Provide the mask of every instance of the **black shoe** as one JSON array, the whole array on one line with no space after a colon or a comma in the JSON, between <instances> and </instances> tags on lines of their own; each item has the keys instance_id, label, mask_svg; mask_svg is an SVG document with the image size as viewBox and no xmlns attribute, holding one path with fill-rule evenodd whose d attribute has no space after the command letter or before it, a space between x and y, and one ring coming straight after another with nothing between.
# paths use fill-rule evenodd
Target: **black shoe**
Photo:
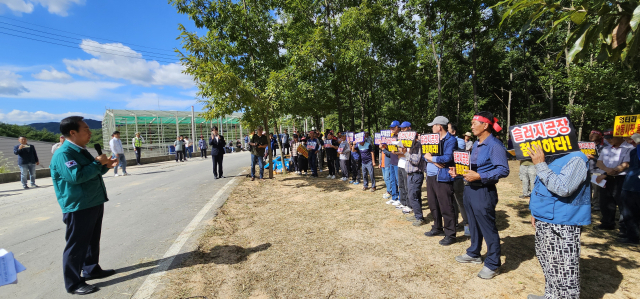
<instances>
[{"instance_id":1,"label":"black shoe","mask_svg":"<svg viewBox=\"0 0 640 299\"><path fill-rule=\"evenodd\" d=\"M214 176L214 179L218 179L218 176Z\"/></svg>"},{"instance_id":2,"label":"black shoe","mask_svg":"<svg viewBox=\"0 0 640 299\"><path fill-rule=\"evenodd\" d=\"M616 240L618 243L627 244L631 244L636 245L640 244L640 240L635 240L628 238L620 238Z\"/></svg>"},{"instance_id":3,"label":"black shoe","mask_svg":"<svg viewBox=\"0 0 640 299\"><path fill-rule=\"evenodd\" d=\"M23 189L29 189L29 187L27 186L23 186Z\"/></svg>"},{"instance_id":4,"label":"black shoe","mask_svg":"<svg viewBox=\"0 0 640 299\"><path fill-rule=\"evenodd\" d=\"M428 237L431 237L444 235L444 232L441 230L430 230L432 231L425 232L424 235Z\"/></svg>"},{"instance_id":5,"label":"black shoe","mask_svg":"<svg viewBox=\"0 0 640 299\"><path fill-rule=\"evenodd\" d=\"M601 224L602 225L595 226L594 229L597 230L613 230L616 228L614 227L605 226Z\"/></svg>"},{"instance_id":6,"label":"black shoe","mask_svg":"<svg viewBox=\"0 0 640 299\"><path fill-rule=\"evenodd\" d=\"M455 243L456 242L456 238L454 237L446 237L439 241L439 244L443 246L447 246Z\"/></svg>"},{"instance_id":7,"label":"black shoe","mask_svg":"<svg viewBox=\"0 0 640 299\"><path fill-rule=\"evenodd\" d=\"M225 176L221 176L218 178L227 178Z\"/></svg>"},{"instance_id":8,"label":"black shoe","mask_svg":"<svg viewBox=\"0 0 640 299\"><path fill-rule=\"evenodd\" d=\"M80 286L73 291L72 291L68 293L79 295L85 295L93 293L99 290L98 288L92 285L89 285L85 283L82 283Z\"/></svg>"},{"instance_id":9,"label":"black shoe","mask_svg":"<svg viewBox=\"0 0 640 299\"><path fill-rule=\"evenodd\" d=\"M83 272L83 276L87 281L89 280L105 278L111 276L115 274L117 272L116 271L112 269L110 270L103 270L92 275L87 275L87 274Z\"/></svg>"}]
</instances>

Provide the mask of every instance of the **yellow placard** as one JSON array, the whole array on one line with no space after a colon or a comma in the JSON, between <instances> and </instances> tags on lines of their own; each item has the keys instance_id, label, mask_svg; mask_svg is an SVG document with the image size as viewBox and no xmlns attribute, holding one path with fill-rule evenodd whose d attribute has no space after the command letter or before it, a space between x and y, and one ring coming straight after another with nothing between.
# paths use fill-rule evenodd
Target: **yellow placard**
<instances>
[{"instance_id":1,"label":"yellow placard","mask_svg":"<svg viewBox=\"0 0 640 299\"><path fill-rule=\"evenodd\" d=\"M614 128L613 137L629 137L635 133L640 133L640 115L625 115L621 116L616 116L614 123Z\"/></svg>"}]
</instances>

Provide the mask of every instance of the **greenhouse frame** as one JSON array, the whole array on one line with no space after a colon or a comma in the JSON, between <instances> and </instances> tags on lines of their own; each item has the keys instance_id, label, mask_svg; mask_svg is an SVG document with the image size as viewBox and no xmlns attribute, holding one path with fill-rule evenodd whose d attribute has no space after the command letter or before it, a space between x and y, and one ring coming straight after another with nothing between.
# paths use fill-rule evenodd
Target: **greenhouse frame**
<instances>
[{"instance_id":1,"label":"greenhouse frame","mask_svg":"<svg viewBox=\"0 0 640 299\"><path fill-rule=\"evenodd\" d=\"M116 130L120 132L120 137L127 159L134 158L134 152L132 141L136 132L140 132L145 141L142 146L142 157L149 157L173 154L171 149L178 136L182 135L191 139L195 137L194 144L197 148L197 141L202 135L208 142L211 126L217 126L221 135L225 136L225 140L235 142L239 138L244 148L244 141L243 136L249 132L239 123L243 113L235 113L213 120L206 120L200 112L146 110L117 110L107 109L102 122L103 143L106 150L110 151L109 144L112 133ZM195 148L193 152L199 152Z\"/></svg>"}]
</instances>

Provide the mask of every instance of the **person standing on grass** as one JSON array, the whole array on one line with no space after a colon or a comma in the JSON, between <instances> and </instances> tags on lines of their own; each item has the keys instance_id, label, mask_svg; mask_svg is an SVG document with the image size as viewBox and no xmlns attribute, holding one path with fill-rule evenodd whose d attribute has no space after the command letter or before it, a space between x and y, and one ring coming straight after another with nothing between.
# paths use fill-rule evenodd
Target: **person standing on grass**
<instances>
[{"instance_id":1,"label":"person standing on grass","mask_svg":"<svg viewBox=\"0 0 640 299\"><path fill-rule=\"evenodd\" d=\"M141 160L140 162L141 156L141 147L144 142L144 138L142 138L140 133L136 131L135 136L132 140L132 143L134 150L136 158L137 165L141 165Z\"/></svg>"},{"instance_id":2,"label":"person standing on grass","mask_svg":"<svg viewBox=\"0 0 640 299\"><path fill-rule=\"evenodd\" d=\"M597 150L595 155L586 155L589 159L589 163L590 175L600 172L600 171L596 166L599 156L602 151L602 149L606 146L603 140L603 133L599 130L591 130L589 137L589 141L594 142ZM595 211L600 211L599 201L601 189L601 187L594 183L591 183L591 188L592 194L591 201L592 209Z\"/></svg>"},{"instance_id":3,"label":"person standing on grass","mask_svg":"<svg viewBox=\"0 0 640 299\"><path fill-rule=\"evenodd\" d=\"M112 135L113 138L109 142L112 153L112 157L119 160L119 165L114 167L114 177L120 176L118 174L118 167L121 167L123 172L122 176L128 175L126 171L127 162L125 157L124 150L120 138L120 131L114 131Z\"/></svg>"},{"instance_id":4,"label":"person standing on grass","mask_svg":"<svg viewBox=\"0 0 640 299\"><path fill-rule=\"evenodd\" d=\"M352 142L349 143L350 146L351 158L350 162L351 166L352 179L349 183L356 185L360 184L361 168L361 156L358 147L357 148L358 145Z\"/></svg>"},{"instance_id":5,"label":"person standing on grass","mask_svg":"<svg viewBox=\"0 0 640 299\"><path fill-rule=\"evenodd\" d=\"M346 134L341 134L340 138L341 140L338 150L340 162L340 166L342 173L342 178L341 180L347 182L349 175L350 164L351 150L349 144L346 140Z\"/></svg>"},{"instance_id":6,"label":"person standing on grass","mask_svg":"<svg viewBox=\"0 0 640 299\"><path fill-rule=\"evenodd\" d=\"M218 134L218 126L213 126L211 132L211 138L209 144L211 147L211 153L213 168L214 179L224 178L223 173L223 165L222 165L225 152L225 141L223 136Z\"/></svg>"},{"instance_id":7,"label":"person standing on grass","mask_svg":"<svg viewBox=\"0 0 640 299\"><path fill-rule=\"evenodd\" d=\"M453 178L448 174L449 167L454 167L453 154L454 150L458 148L458 143L456 138L447 131L449 120L443 116L437 116L428 126L432 126L432 133L439 134L442 145L442 156L434 156L429 153L424 153L424 158L427 162L426 169L427 197L429 208L434 219L434 223L431 230L425 233L425 236L430 237L444 235L445 237L438 243L443 246L447 246L456 242L456 227L455 212L453 196Z\"/></svg>"},{"instance_id":8,"label":"person standing on grass","mask_svg":"<svg viewBox=\"0 0 640 299\"><path fill-rule=\"evenodd\" d=\"M62 135L60 135L59 140L60 141L52 146L51 153L54 154L57 149L64 143L65 139L66 138Z\"/></svg>"},{"instance_id":9,"label":"person standing on grass","mask_svg":"<svg viewBox=\"0 0 640 299\"><path fill-rule=\"evenodd\" d=\"M638 152L638 148L640 148L640 134L636 133L630 137L637 146L629 152L629 167L627 170L627 175L623 184L621 196L624 208L622 217L624 218L624 223L626 227L626 234L622 235L617 241L619 243L640 245L640 160Z\"/></svg>"},{"instance_id":10,"label":"person standing on grass","mask_svg":"<svg viewBox=\"0 0 640 299\"><path fill-rule=\"evenodd\" d=\"M409 216L405 219L412 222L412 226L421 226L425 224L422 208L422 195L421 190L424 178L424 171L426 163L422 153L422 146L417 138L417 134L410 150L405 154L406 159L406 163L405 167L407 174L408 200L415 216Z\"/></svg>"},{"instance_id":11,"label":"person standing on grass","mask_svg":"<svg viewBox=\"0 0 640 299\"><path fill-rule=\"evenodd\" d=\"M263 126L258 126L256 130L256 134L253 135L249 144L251 147L251 181L255 181L255 166L258 165L259 169L259 179L264 181L263 174L264 176L264 161L263 157L265 154L265 149L269 143L267 136L263 135Z\"/></svg>"},{"instance_id":12,"label":"person standing on grass","mask_svg":"<svg viewBox=\"0 0 640 299\"><path fill-rule=\"evenodd\" d=\"M386 180L388 196L382 198L390 200L385 203L390 204L397 206L400 205L399 196L399 169L399 158L397 154L389 151L387 144L381 144L382 152L384 157L384 161L386 170ZM397 135L400 129L399 126L400 125L398 121L393 121L390 127L393 136ZM410 128L411 124L405 121L401 124ZM406 186L406 178L404 181Z\"/></svg>"},{"instance_id":13,"label":"person standing on grass","mask_svg":"<svg viewBox=\"0 0 640 299\"><path fill-rule=\"evenodd\" d=\"M176 156L176 161L177 163L179 159L181 161L179 162L184 162L184 143L183 136L179 136L175 142L174 143L175 150Z\"/></svg>"},{"instance_id":14,"label":"person standing on grass","mask_svg":"<svg viewBox=\"0 0 640 299\"><path fill-rule=\"evenodd\" d=\"M295 173L296 174L301 174L300 169L298 163L298 152L297 147L301 144L298 139L298 135L297 134L293 134L290 149L291 147L290 155L291 159L290 160L290 165L293 167L290 167L291 171Z\"/></svg>"},{"instance_id":15,"label":"person standing on grass","mask_svg":"<svg viewBox=\"0 0 640 299\"><path fill-rule=\"evenodd\" d=\"M374 172L375 162L373 148L372 144L368 143L365 138L365 141L360 142L357 146L360 156L362 165L363 187L363 191L366 191L368 188L369 179L371 182L371 192L376 192L376 184Z\"/></svg>"},{"instance_id":16,"label":"person standing on grass","mask_svg":"<svg viewBox=\"0 0 640 299\"><path fill-rule=\"evenodd\" d=\"M325 147L325 152L326 152L329 174L326 178L335 179L336 174L337 170L335 166L336 165L335 161L337 160L337 150L339 147L339 143L334 139L333 133L329 132L326 136L325 144L330 147Z\"/></svg>"},{"instance_id":17,"label":"person standing on grass","mask_svg":"<svg viewBox=\"0 0 640 299\"><path fill-rule=\"evenodd\" d=\"M320 143L318 139L316 137L316 132L314 131L310 131L309 133L310 137L307 141L307 148L309 160L310 168L311 166L312 177L318 177L318 161L317 154L320 148Z\"/></svg>"},{"instance_id":18,"label":"person standing on grass","mask_svg":"<svg viewBox=\"0 0 640 299\"><path fill-rule=\"evenodd\" d=\"M527 299L556 298L580 298L580 245L581 227L591 224L590 191L590 180L588 176L588 159L585 154L580 151L545 158L544 151L539 145L535 144L529 153L537 172L537 179L531 197L529 207L532 215L531 222L535 230L535 251L545 276L545 292L544 296L529 295Z\"/></svg>"},{"instance_id":19,"label":"person standing on grass","mask_svg":"<svg viewBox=\"0 0 640 299\"><path fill-rule=\"evenodd\" d=\"M35 183L36 175L36 171L35 166L39 164L39 160L34 146L27 143L27 137L22 136L18 138L20 144L15 146L14 147L14 154L18 156L18 164L21 174L21 182L24 189L30 189L27 185L27 174L30 177L31 187L38 187Z\"/></svg>"},{"instance_id":20,"label":"person standing on grass","mask_svg":"<svg viewBox=\"0 0 640 299\"><path fill-rule=\"evenodd\" d=\"M201 139L199 140L198 144L200 151L202 160L207 158L207 153L208 145L206 139L205 141L203 137L201 134Z\"/></svg>"},{"instance_id":21,"label":"person standing on grass","mask_svg":"<svg viewBox=\"0 0 640 299\"><path fill-rule=\"evenodd\" d=\"M281 152L284 154L282 155L289 155L290 153L290 149L289 151L290 145L290 137L288 133L288 129L284 129L284 133L282 136L282 146L283 148Z\"/></svg>"},{"instance_id":22,"label":"person standing on grass","mask_svg":"<svg viewBox=\"0 0 640 299\"><path fill-rule=\"evenodd\" d=\"M66 244L63 253L63 273L65 288L68 293L81 295L85 295L98 291L97 287L87 284L88 280L105 278L115 274L116 270L103 270L99 264L101 231L104 212L104 202L108 201L106 189L102 176L119 163L115 157L110 159L105 155L94 157L87 151L86 146L91 140L91 131L89 127L80 116L71 116L62 120L60 124L60 130L67 140L53 155L50 165L51 176L56 197L63 214L62 219L66 226L65 240Z\"/></svg>"},{"instance_id":23,"label":"person standing on grass","mask_svg":"<svg viewBox=\"0 0 640 299\"><path fill-rule=\"evenodd\" d=\"M299 152L298 153L298 166L300 170L301 175L303 170L304 172L304 176L308 175L309 164L308 159L308 158L303 155ZM300 142L306 150L307 143L306 142L306 138L302 137Z\"/></svg>"},{"instance_id":24,"label":"person standing on grass","mask_svg":"<svg viewBox=\"0 0 640 299\"><path fill-rule=\"evenodd\" d=\"M456 256L455 260L460 263L471 263L478 264L482 263L481 254L483 238L487 245L487 252L483 267L478 276L484 279L490 279L499 274L501 263L500 257L501 253L500 237L496 225L496 206L498 202L498 196L496 186L500 178L506 178L510 173L505 146L492 134L501 130L497 120L491 112L481 111L473 117L471 126L473 134L479 138L474 144L470 157L471 168L463 176L465 184L464 197L464 203L469 223L471 245L463 255ZM456 176L455 167L450 167L449 173L452 177Z\"/></svg>"},{"instance_id":25,"label":"person standing on grass","mask_svg":"<svg viewBox=\"0 0 640 299\"><path fill-rule=\"evenodd\" d=\"M616 210L616 206L622 216L624 208L621 197L622 187L626 177L626 170L629 166L630 158L629 154L633 148L629 147L622 137L613 137L613 128L604 132L604 138L609 141L609 145L603 148L598 158L596 166L605 173L597 177L596 181L599 182L606 179L606 183L605 188L601 188L600 199L600 207L602 215L601 224L595 227L597 230L614 230L616 226L615 222ZM620 234L625 234L624 216L619 219Z\"/></svg>"},{"instance_id":26,"label":"person standing on grass","mask_svg":"<svg viewBox=\"0 0 640 299\"><path fill-rule=\"evenodd\" d=\"M397 142L398 151L391 152L391 162L392 167L396 161L393 156L394 154L397 158L398 171L396 175L398 190L398 200L391 203L393 205L397 207L395 208L401 209L404 214L408 214L413 211L411 202L410 202L408 194L408 175L406 169L406 159L405 155L407 150L402 144L401 142ZM392 129L392 136L397 136L400 131L411 131L411 123L406 121Z\"/></svg>"}]
</instances>

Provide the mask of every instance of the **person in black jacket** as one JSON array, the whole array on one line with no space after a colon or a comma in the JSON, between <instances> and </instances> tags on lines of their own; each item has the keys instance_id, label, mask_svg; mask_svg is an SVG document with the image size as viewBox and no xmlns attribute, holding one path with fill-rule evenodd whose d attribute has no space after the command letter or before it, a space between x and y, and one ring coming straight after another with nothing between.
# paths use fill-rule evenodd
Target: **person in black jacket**
<instances>
[{"instance_id":1,"label":"person in black jacket","mask_svg":"<svg viewBox=\"0 0 640 299\"><path fill-rule=\"evenodd\" d=\"M218 134L218 128L215 126L212 127L210 142L209 140L209 145L211 145L211 154L213 165L213 172L215 179L224 178L223 173L223 168L222 164L223 160L223 157L225 153L225 141L223 136Z\"/></svg>"},{"instance_id":2,"label":"person in black jacket","mask_svg":"<svg viewBox=\"0 0 640 299\"><path fill-rule=\"evenodd\" d=\"M18 165L20 169L21 175L21 181L24 189L30 189L27 185L27 179L29 175L32 187L39 187L35 184L36 172L35 166L39 164L39 160L34 146L27 143L27 138L22 136L18 139L20 143L14 147L14 154L18 156Z\"/></svg>"}]
</instances>

